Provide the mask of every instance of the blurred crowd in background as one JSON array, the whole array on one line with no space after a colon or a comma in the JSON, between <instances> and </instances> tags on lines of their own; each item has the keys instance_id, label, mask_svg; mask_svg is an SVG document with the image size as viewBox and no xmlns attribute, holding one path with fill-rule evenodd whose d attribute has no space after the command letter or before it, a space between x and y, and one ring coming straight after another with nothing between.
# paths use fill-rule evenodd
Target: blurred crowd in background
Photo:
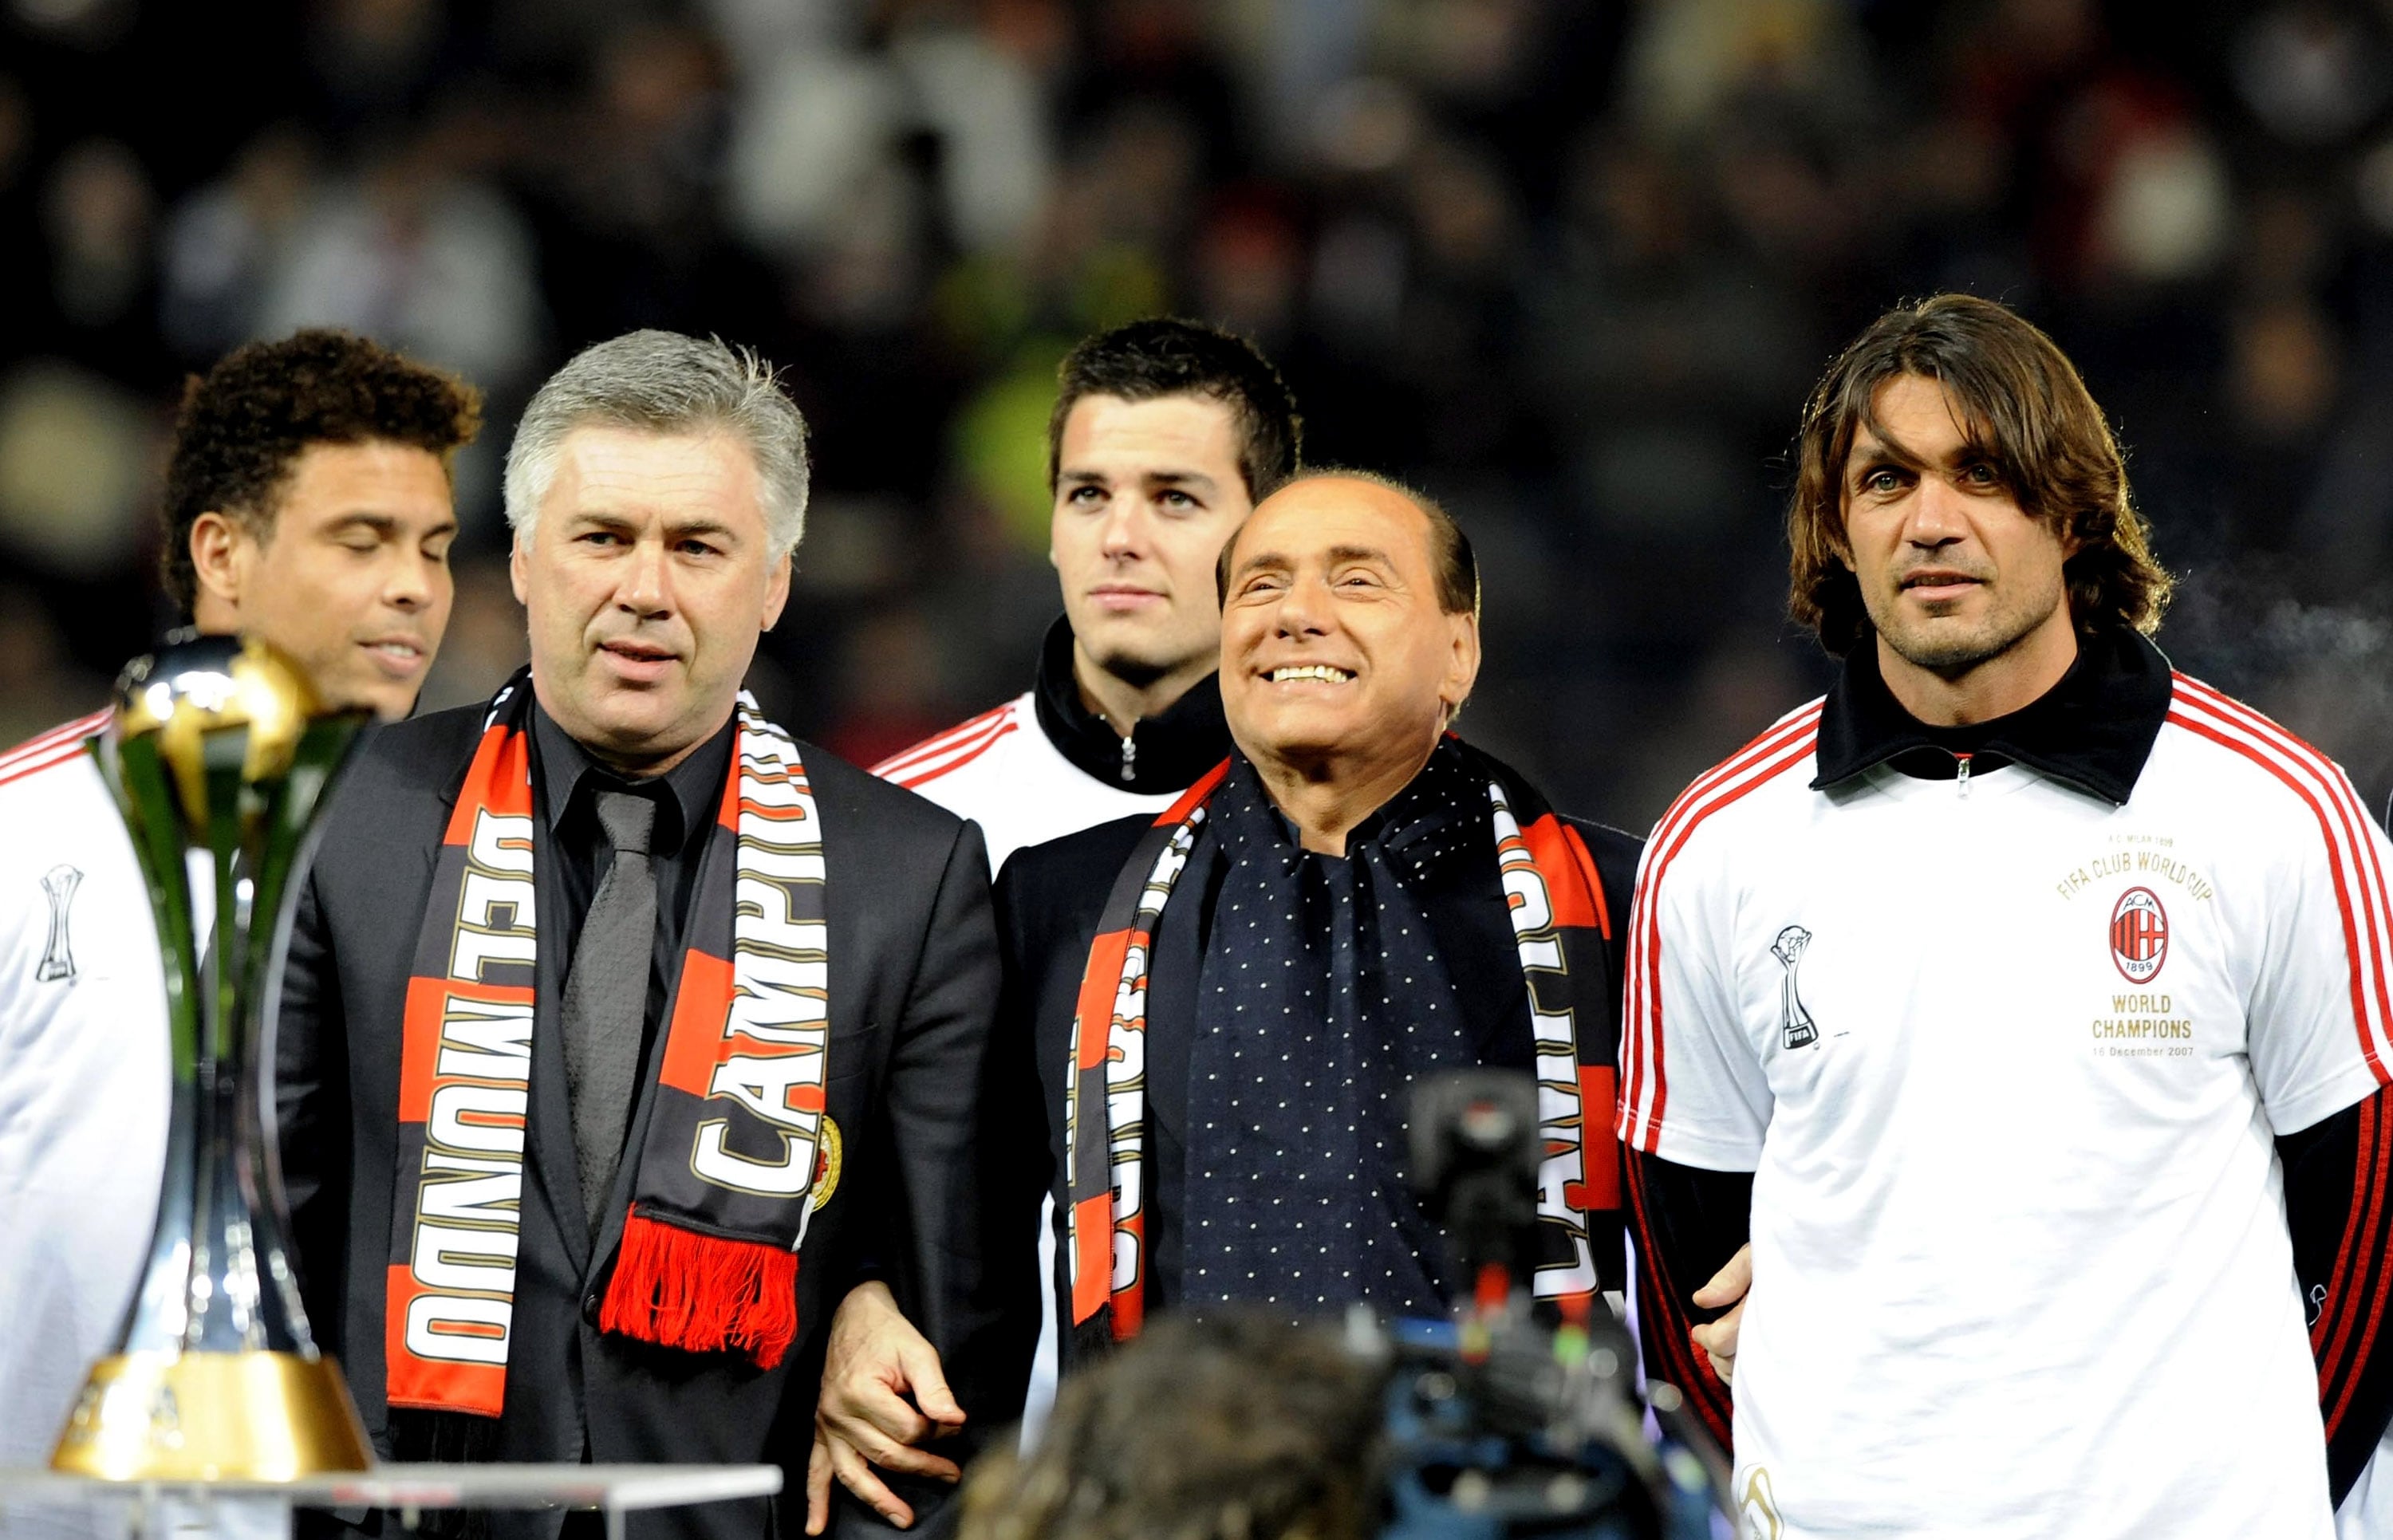
<instances>
[{"instance_id":1,"label":"blurred crowd in background","mask_svg":"<svg viewBox=\"0 0 2393 1540\"><path fill-rule=\"evenodd\" d=\"M1824 685L1832 665L1784 620L1785 453L1806 390L1836 346L1891 302L1948 287L2004 299L2055 334L2114 419L2164 561L2186 580L2163 647L2342 758L2373 803L2393 784L2393 5L2386 1L1428 0L250 0L235 8L137 0L0 0L0 742L86 710L156 627L154 486L181 379L241 341L318 322L354 328L465 374L490 393L490 425L459 471L458 608L426 706L477 698L521 659L497 480L514 415L545 373L582 345L641 325L723 334L777 360L813 427L817 487L793 601L751 683L792 728L866 763L1022 689L1057 596L1046 556L1045 424L1061 353L1087 331L1169 311L1250 334L1281 366L1307 418L1307 454L1417 480L1464 520L1485 569L1487 663L1463 727L1584 814L1642 830L1689 777Z\"/></svg>"}]
</instances>

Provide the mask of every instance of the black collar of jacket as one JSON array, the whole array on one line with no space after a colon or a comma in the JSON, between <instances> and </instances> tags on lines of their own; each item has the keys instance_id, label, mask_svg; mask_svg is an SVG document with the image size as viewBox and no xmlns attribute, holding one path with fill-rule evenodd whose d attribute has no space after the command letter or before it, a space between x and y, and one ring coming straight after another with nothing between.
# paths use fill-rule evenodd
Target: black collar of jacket
<instances>
[{"instance_id":1,"label":"black collar of jacket","mask_svg":"<svg viewBox=\"0 0 2393 1540\"><path fill-rule=\"evenodd\" d=\"M684 838L712 822L728 771L736 712L713 738L665 777ZM553 829L571 794L582 781L582 768L599 768L580 745L535 700L531 704L533 749ZM452 773L444 779L438 795L442 805L453 807L472 769L475 750L489 726L487 705L453 709L412 721L453 723L464 750ZM568 772L560 777L550 774L544 740L553 733L556 741L569 746L571 752L556 756ZM528 667L507 682L515 688L532 689Z\"/></svg>"},{"instance_id":2,"label":"black collar of jacket","mask_svg":"<svg viewBox=\"0 0 2393 1540\"><path fill-rule=\"evenodd\" d=\"M2003 717L1963 728L1934 728L1912 717L1893 697L1879 673L1875 639L1865 635L1850 653L1823 708L1816 740L1814 790L1830 790L1882 763L1926 777L1951 778L1961 753L1985 763L2019 763L2117 805L2127 802L2164 723L2172 694L2170 663L2154 644L2124 626L2080 636L2079 657L2060 682L2030 705Z\"/></svg>"},{"instance_id":3,"label":"black collar of jacket","mask_svg":"<svg viewBox=\"0 0 2393 1540\"><path fill-rule=\"evenodd\" d=\"M1137 721L1129 741L1134 751L1125 754L1124 740L1103 717L1084 705L1074 672L1074 637L1066 617L1058 617L1044 639L1033 698L1039 724L1049 739L1068 761L1093 778L1140 795L1181 791L1229 754L1230 743L1215 675L1205 676L1162 713Z\"/></svg>"}]
</instances>

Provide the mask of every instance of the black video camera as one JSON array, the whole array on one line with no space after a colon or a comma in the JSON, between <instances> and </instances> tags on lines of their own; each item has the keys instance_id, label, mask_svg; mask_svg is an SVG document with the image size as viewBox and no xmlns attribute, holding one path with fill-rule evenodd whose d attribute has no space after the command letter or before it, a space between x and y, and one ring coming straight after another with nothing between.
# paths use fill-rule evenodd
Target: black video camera
<instances>
[{"instance_id":1,"label":"black video camera","mask_svg":"<svg viewBox=\"0 0 2393 1540\"><path fill-rule=\"evenodd\" d=\"M1727 1512L1728 1469L1716 1445L1680 1412L1674 1390L1659 1385L1650 1401L1638 1393L1635 1340L1602 1299L1585 1293L1550 1303L1535 1299L1540 1167L1546 1155L1536 1084L1526 1073L1481 1069L1441 1074L1416 1086L1409 1122L1413 1183L1426 1214L1446 1229L1457 1271L1457 1306L1445 1321L1402 1320L1383 1327L1361 1312L1349 1324L1355 1351L1383 1354L1388 1364L1386 1467L1391 1515L1384 1540L1488 1540L1532 1534L1562 1540L1707 1540Z\"/></svg>"}]
</instances>

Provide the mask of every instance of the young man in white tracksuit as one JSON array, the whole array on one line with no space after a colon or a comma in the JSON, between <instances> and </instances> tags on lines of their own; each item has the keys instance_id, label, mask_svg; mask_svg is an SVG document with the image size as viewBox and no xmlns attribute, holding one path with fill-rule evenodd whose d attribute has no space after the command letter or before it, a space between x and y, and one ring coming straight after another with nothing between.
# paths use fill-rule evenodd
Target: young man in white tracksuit
<instances>
[{"instance_id":1,"label":"young man in white tracksuit","mask_svg":"<svg viewBox=\"0 0 2393 1540\"><path fill-rule=\"evenodd\" d=\"M1220 622L1213 566L1225 539L1297 468L1301 426L1292 398L1271 365L1244 339L1190 321L1151 319L1086 339L1065 360L1050 427L1051 559L1058 573L1065 610L1047 633L1032 689L878 764L875 771L982 825L994 868L1018 849L1134 813L1158 811L1229 752L1216 679Z\"/></svg>"},{"instance_id":2,"label":"young man in white tracksuit","mask_svg":"<svg viewBox=\"0 0 2393 1540\"><path fill-rule=\"evenodd\" d=\"M1791 522L1794 611L1845 664L1834 689L1693 783L1648 843L1635 900L1620 1073L1649 1374L1680 1384L1732 1448L1746 1532L1767 1536L2327 1536L2388 1533L2360 1478L2393 1412L2392 1238L2393 908L2385 879L2393 853L2334 764L2246 707L2172 670L2148 638L2166 596L2112 434L2070 363L2041 333L1995 304L1948 294L1889 313L1832 364L1805 413Z\"/></svg>"},{"instance_id":3,"label":"young man in white tracksuit","mask_svg":"<svg viewBox=\"0 0 2393 1540\"><path fill-rule=\"evenodd\" d=\"M1049 430L1052 555L1065 608L1047 633L1031 689L875 766L875 773L981 825L994 872L1013 852L1134 813L1159 811L1231 751L1216 680L1221 619L1213 568L1222 546L1258 503L1296 471L1301 429L1294 400L1274 366L1247 340L1199 322L1156 318L1086 338L1064 359ZM829 1468L896 1519L896 1500L877 1495L861 1450L912 1443L930 1433L932 1423L866 1373L843 1375L838 1334L817 1422L820 1446L814 1485L827 1493ZM892 1305L868 1318L879 1298L868 1286L842 1305L857 1333L870 1327L899 1342L898 1360L935 1374L934 1356ZM1051 1290L1028 1278L1043 1307L1027 1422L1034 1429L1053 1392L1056 1356ZM955 1466L926 1450L899 1449L884 1467L952 1479ZM886 1363L885 1356L859 1351L853 1363Z\"/></svg>"}]
</instances>

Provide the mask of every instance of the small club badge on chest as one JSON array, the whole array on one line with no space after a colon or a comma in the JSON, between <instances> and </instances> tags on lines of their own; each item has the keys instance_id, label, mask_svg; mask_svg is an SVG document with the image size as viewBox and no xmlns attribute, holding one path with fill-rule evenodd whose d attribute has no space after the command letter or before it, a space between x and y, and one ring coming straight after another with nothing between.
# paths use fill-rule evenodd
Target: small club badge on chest
<instances>
[{"instance_id":1,"label":"small club badge on chest","mask_svg":"<svg viewBox=\"0 0 2393 1540\"><path fill-rule=\"evenodd\" d=\"M2109 942L2112 961L2120 974L2133 984L2148 984L2157 976L2167 958L2169 921L2159 898L2150 888L2138 886L2128 889L2114 906L2109 927Z\"/></svg>"}]
</instances>

